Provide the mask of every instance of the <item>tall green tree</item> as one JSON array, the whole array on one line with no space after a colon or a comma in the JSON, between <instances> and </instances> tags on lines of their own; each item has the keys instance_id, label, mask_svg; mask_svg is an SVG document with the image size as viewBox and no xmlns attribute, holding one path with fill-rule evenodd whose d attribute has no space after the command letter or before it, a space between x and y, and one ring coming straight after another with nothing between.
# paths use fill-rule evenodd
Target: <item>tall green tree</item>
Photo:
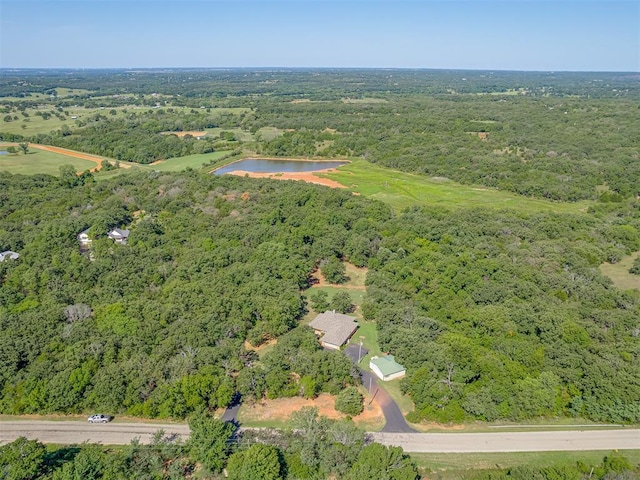
<instances>
[{"instance_id":1,"label":"tall green tree","mask_svg":"<svg viewBox=\"0 0 640 480\"><path fill-rule=\"evenodd\" d=\"M330 283L336 284L340 284L346 282L346 268L343 262L335 256L332 256L325 260L324 260L321 267L321 271L326 281Z\"/></svg>"},{"instance_id":2,"label":"tall green tree","mask_svg":"<svg viewBox=\"0 0 640 480\"><path fill-rule=\"evenodd\" d=\"M335 408L339 411L352 416L359 415L363 410L363 397L356 387L348 387L344 389L337 395L335 403Z\"/></svg>"},{"instance_id":3,"label":"tall green tree","mask_svg":"<svg viewBox=\"0 0 640 480\"><path fill-rule=\"evenodd\" d=\"M0 446L0 478L8 480L29 480L37 478L42 472L42 468L46 451L45 447L39 442L35 440L29 440L24 437L20 437L7 445Z\"/></svg>"},{"instance_id":4,"label":"tall green tree","mask_svg":"<svg viewBox=\"0 0 640 480\"><path fill-rule=\"evenodd\" d=\"M229 458L227 466L228 478L231 480L278 480L283 478L282 471L282 465L279 452L276 447L259 443L251 446L248 449L234 453Z\"/></svg>"},{"instance_id":5,"label":"tall green tree","mask_svg":"<svg viewBox=\"0 0 640 480\"><path fill-rule=\"evenodd\" d=\"M323 290L316 290L309 295L310 302L312 307L314 311L320 313L325 311L329 308L328 293Z\"/></svg>"},{"instance_id":6,"label":"tall green tree","mask_svg":"<svg viewBox=\"0 0 640 480\"><path fill-rule=\"evenodd\" d=\"M373 479L382 480L417 480L419 476L415 463L406 455L400 447L389 447L374 443L363 448L356 462L351 469L347 478L350 480L369 480Z\"/></svg>"},{"instance_id":7,"label":"tall green tree","mask_svg":"<svg viewBox=\"0 0 640 480\"><path fill-rule=\"evenodd\" d=\"M203 464L206 468L215 473L219 472L223 469L230 452L229 442L237 429L232 423L224 422L213 417L208 413L201 411L189 418L189 426L191 431L191 435L187 445L190 455L194 460Z\"/></svg>"},{"instance_id":8,"label":"tall green tree","mask_svg":"<svg viewBox=\"0 0 640 480\"><path fill-rule=\"evenodd\" d=\"M349 313L353 311L354 307L351 296L347 291L342 290L335 293L330 303L330 308L335 310L340 313Z\"/></svg>"}]
</instances>

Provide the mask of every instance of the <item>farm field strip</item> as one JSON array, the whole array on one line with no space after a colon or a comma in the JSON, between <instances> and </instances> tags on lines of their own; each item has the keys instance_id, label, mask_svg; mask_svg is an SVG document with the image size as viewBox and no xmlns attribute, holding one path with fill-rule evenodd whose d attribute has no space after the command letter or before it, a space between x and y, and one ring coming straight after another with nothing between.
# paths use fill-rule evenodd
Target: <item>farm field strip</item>
<instances>
[{"instance_id":1,"label":"farm field strip","mask_svg":"<svg viewBox=\"0 0 640 480\"><path fill-rule=\"evenodd\" d=\"M89 170L93 172L100 170L102 166L103 158L89 154L84 153L63 148L53 146L36 144L30 144L29 146L37 149L55 153L66 156L71 157L78 158L90 161L95 163L97 165L93 168Z\"/></svg>"},{"instance_id":2,"label":"farm field strip","mask_svg":"<svg viewBox=\"0 0 640 480\"><path fill-rule=\"evenodd\" d=\"M0 155L0 171L6 171L13 174L20 174L29 175L41 173L53 175L59 175L59 166L71 163L78 172L97 168L99 157L93 158L86 158L82 156L81 152L73 152L78 155L71 155L43 148L39 148L34 144L29 144L30 151L27 155L21 154L13 155L15 154Z\"/></svg>"}]
</instances>

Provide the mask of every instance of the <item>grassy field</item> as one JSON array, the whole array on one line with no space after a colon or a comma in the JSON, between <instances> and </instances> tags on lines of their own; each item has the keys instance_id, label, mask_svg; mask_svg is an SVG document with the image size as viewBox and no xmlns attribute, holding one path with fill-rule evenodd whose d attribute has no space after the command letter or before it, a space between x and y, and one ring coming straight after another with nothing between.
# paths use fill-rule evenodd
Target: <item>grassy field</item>
<instances>
[{"instance_id":1,"label":"grassy field","mask_svg":"<svg viewBox=\"0 0 640 480\"><path fill-rule=\"evenodd\" d=\"M640 276L629 273L629 269L632 267L634 260L640 256L640 250L629 256L625 257L615 264L605 263L599 266L601 273L611 279L616 287L623 290L640 289Z\"/></svg>"},{"instance_id":2,"label":"grassy field","mask_svg":"<svg viewBox=\"0 0 640 480\"><path fill-rule=\"evenodd\" d=\"M468 186L445 180L435 180L421 175L405 173L389 169L360 160L356 160L339 168L335 173L317 174L319 176L326 177L341 183L353 191L365 196L378 199L389 204L397 211L413 206L439 205L453 209L471 207L507 208L526 212L549 211L564 213L576 213L587 209L589 202L569 203L548 201L528 198L507 192L486 188Z\"/></svg>"},{"instance_id":3,"label":"grassy field","mask_svg":"<svg viewBox=\"0 0 640 480\"><path fill-rule=\"evenodd\" d=\"M272 140L276 138L284 133L284 131L275 127L261 127L257 132L264 140L268 141Z\"/></svg>"},{"instance_id":4,"label":"grassy field","mask_svg":"<svg viewBox=\"0 0 640 480\"><path fill-rule=\"evenodd\" d=\"M20 154L0 154L0 171L5 171L27 175L39 173L58 175L60 166L66 164L72 164L78 172L95 167L97 163L57 153L40 150L32 147L27 155ZM167 160L155 165L144 165L127 162L119 162L125 168L95 173L97 180L111 178L130 170L140 169L173 172L189 168L198 169L205 165L218 160L228 154L228 151L220 151L207 154L185 156ZM6 151L6 146L0 145L0 151Z\"/></svg>"},{"instance_id":5,"label":"grassy field","mask_svg":"<svg viewBox=\"0 0 640 480\"><path fill-rule=\"evenodd\" d=\"M214 138L218 138L222 132L229 132L233 133L238 140L245 142L252 141L254 136L249 132L240 128L209 128L205 130L210 137Z\"/></svg>"},{"instance_id":6,"label":"grassy field","mask_svg":"<svg viewBox=\"0 0 640 480\"><path fill-rule=\"evenodd\" d=\"M157 171L171 171L169 172L181 171L187 168L198 169L207 164L217 161L231 152L227 151L218 151L212 153L191 155L183 157L177 157L162 161L154 165L148 165L147 167Z\"/></svg>"},{"instance_id":7,"label":"grassy field","mask_svg":"<svg viewBox=\"0 0 640 480\"><path fill-rule=\"evenodd\" d=\"M596 465L602 463L603 457L611 453L606 451L563 451L559 452L530 452L508 453L471 453L467 454L449 453L410 453L411 458L423 469L431 472L428 477L430 479L451 480L460 478L460 474L466 470L506 468L521 466L530 466L534 467L547 466L574 466L578 460L588 465ZM636 465L640 463L640 450L623 450L618 452L627 458L632 464Z\"/></svg>"},{"instance_id":8,"label":"grassy field","mask_svg":"<svg viewBox=\"0 0 640 480\"><path fill-rule=\"evenodd\" d=\"M91 116L97 113L111 117L110 108L65 107L61 113L64 117L63 121L51 112L57 111L54 106L47 104L45 108L28 108L24 111L30 116L25 118L22 114L11 113L18 116L18 120L7 122L0 121L0 131L10 133L23 135L27 136L39 134L45 134L59 129L65 125L72 129L77 128L77 123L83 119ZM133 106L113 107L116 112L115 117L124 115L123 109L130 113L136 112ZM38 112L46 112L52 115L46 120L41 116L35 114Z\"/></svg>"},{"instance_id":9,"label":"grassy field","mask_svg":"<svg viewBox=\"0 0 640 480\"><path fill-rule=\"evenodd\" d=\"M72 130L78 127L79 122L98 113L109 118L117 118L126 115L148 112L151 108L146 106L130 105L111 107L105 107L85 108L81 106L73 107L64 107L62 112L56 110L55 104L49 103L51 97L40 94L34 98L28 98L42 100L44 104L38 108L26 108L24 112L30 116L26 117L14 110L10 114L19 118L9 122L2 121L5 115L0 115L0 132L18 134L27 136L39 134L45 134L59 129L65 125ZM234 132L238 138L244 141L252 141L252 133L237 129L216 129L207 129L208 134L216 138L222 130ZM212 108L206 115L238 115L250 109L244 108ZM177 113L185 113L194 109L187 107L165 107L171 108ZM3 98L1 104L11 105L11 98ZM36 113L46 113L52 115L46 120ZM63 115L63 119L58 118L53 111ZM198 110L203 116L205 111ZM110 112L115 110L115 115Z\"/></svg>"},{"instance_id":10,"label":"grassy field","mask_svg":"<svg viewBox=\"0 0 640 480\"><path fill-rule=\"evenodd\" d=\"M7 171L8 173L30 175L40 173L55 175L59 175L59 166L67 164L73 165L77 171L83 171L95 167L97 163L86 160L32 148L27 155L19 154L6 154L0 155L0 171ZM0 146L0 151L5 148Z\"/></svg>"},{"instance_id":11,"label":"grassy field","mask_svg":"<svg viewBox=\"0 0 640 480\"><path fill-rule=\"evenodd\" d=\"M304 294L307 299L311 295L318 291L324 291L328 294L328 298L329 302L337 292L342 291L346 291L351 297L353 304L357 306L360 306L364 300L365 292L364 290L356 290L342 287L338 286L330 286L314 286L307 290Z\"/></svg>"}]
</instances>

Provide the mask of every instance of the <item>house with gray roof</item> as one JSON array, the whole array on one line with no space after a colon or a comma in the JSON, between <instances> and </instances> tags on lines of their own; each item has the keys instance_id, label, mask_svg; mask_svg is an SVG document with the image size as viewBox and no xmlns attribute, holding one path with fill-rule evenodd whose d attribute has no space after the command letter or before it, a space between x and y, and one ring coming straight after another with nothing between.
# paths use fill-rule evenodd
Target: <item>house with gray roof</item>
<instances>
[{"instance_id":1,"label":"house with gray roof","mask_svg":"<svg viewBox=\"0 0 640 480\"><path fill-rule=\"evenodd\" d=\"M130 232L128 229L123 229L115 228L107 234L108 238L112 239L116 243L125 245Z\"/></svg>"},{"instance_id":2,"label":"house with gray roof","mask_svg":"<svg viewBox=\"0 0 640 480\"><path fill-rule=\"evenodd\" d=\"M348 341L358 328L358 325L354 317L339 313L332 311L327 311L318 315L309 325L313 329L317 335L321 335L320 342L323 347L337 350Z\"/></svg>"},{"instance_id":3,"label":"house with gray roof","mask_svg":"<svg viewBox=\"0 0 640 480\"><path fill-rule=\"evenodd\" d=\"M386 355L381 357L375 356L371 358L369 366L376 376L382 380L385 381L403 377L406 373L405 367L395 361L394 355Z\"/></svg>"},{"instance_id":4,"label":"house with gray roof","mask_svg":"<svg viewBox=\"0 0 640 480\"><path fill-rule=\"evenodd\" d=\"M11 251L5 251L0 253L0 262L4 262L6 258L7 259L14 260L18 259L20 255L18 253Z\"/></svg>"}]
</instances>

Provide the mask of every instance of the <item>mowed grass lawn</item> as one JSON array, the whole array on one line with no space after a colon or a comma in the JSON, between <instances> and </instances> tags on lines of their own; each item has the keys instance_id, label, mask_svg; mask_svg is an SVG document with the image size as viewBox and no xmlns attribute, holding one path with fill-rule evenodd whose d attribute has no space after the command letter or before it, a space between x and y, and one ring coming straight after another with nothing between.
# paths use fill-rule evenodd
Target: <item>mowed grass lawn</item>
<instances>
[{"instance_id":1,"label":"mowed grass lawn","mask_svg":"<svg viewBox=\"0 0 640 480\"><path fill-rule=\"evenodd\" d=\"M20 174L29 175L41 173L55 175L59 175L59 169L61 165L73 165L76 171L82 171L96 167L95 162L32 148L27 155L20 154L4 154L0 155L0 171L6 171L13 174ZM0 146L0 150L6 150L6 147Z\"/></svg>"},{"instance_id":2,"label":"mowed grass lawn","mask_svg":"<svg viewBox=\"0 0 640 480\"><path fill-rule=\"evenodd\" d=\"M588 465L597 465L602 463L604 457L612 453L607 451L560 451L556 452L529 452L507 453L410 453L411 457L421 468L432 472L427 478L445 480L462 478L464 470L493 469L503 469L521 466L539 467L544 466L575 466L578 461L582 462ZM634 465L640 464L640 450L622 450L617 453L624 456Z\"/></svg>"},{"instance_id":3,"label":"mowed grass lawn","mask_svg":"<svg viewBox=\"0 0 640 480\"><path fill-rule=\"evenodd\" d=\"M550 211L561 213L577 213L583 211L589 206L588 202L569 203L565 202L554 202L524 197L511 193L488 188L463 185L447 180L440 181L424 176L389 169L361 160L357 160L338 168L336 172L316 175L340 182L352 191L367 197L378 199L389 204L398 212L408 207L435 205L444 206L452 209L474 207L506 208L527 212Z\"/></svg>"},{"instance_id":4,"label":"mowed grass lawn","mask_svg":"<svg viewBox=\"0 0 640 480\"><path fill-rule=\"evenodd\" d=\"M230 153L229 151L217 151L212 153L202 154L197 154L181 157L177 157L162 161L154 165L147 166L153 170L170 172L181 171L187 168L199 169L204 165L215 162Z\"/></svg>"}]
</instances>

